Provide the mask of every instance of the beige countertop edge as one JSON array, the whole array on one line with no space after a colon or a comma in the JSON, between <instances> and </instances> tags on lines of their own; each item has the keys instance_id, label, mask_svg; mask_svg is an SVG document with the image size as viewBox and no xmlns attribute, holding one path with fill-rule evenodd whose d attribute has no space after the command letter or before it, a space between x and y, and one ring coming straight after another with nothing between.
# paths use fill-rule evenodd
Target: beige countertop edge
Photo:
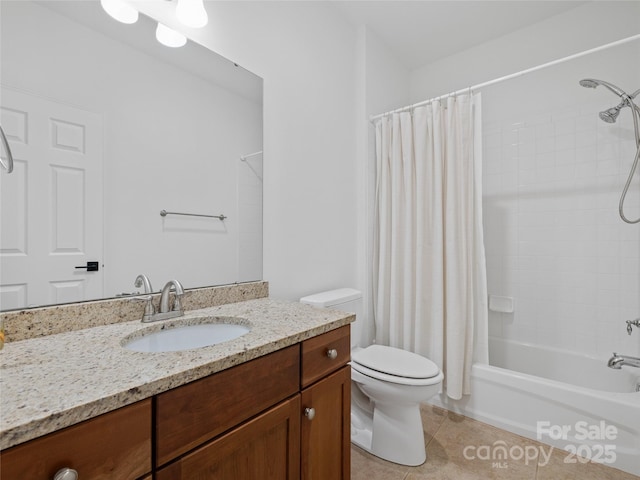
<instances>
[{"instance_id":1,"label":"beige countertop edge","mask_svg":"<svg viewBox=\"0 0 640 480\"><path fill-rule=\"evenodd\" d=\"M116 360L131 359L159 363L150 372L141 372L140 378L126 374L120 383L105 394L91 393L91 387L81 388L84 399L47 403L47 395L56 379L41 381L49 385L29 384L28 367L37 368L40 360L44 366L43 379L48 377L46 369L50 370L51 376L67 365L61 360L59 368L51 358L51 351L42 352L39 359L37 349L42 347L43 338L14 342L13 348L22 350L21 354L37 357L25 366L7 355L9 348L0 353L0 387L3 391L0 406L0 451L122 407L273 352L350 323L356 318L348 313L314 308L297 303L258 299L188 312L186 316L219 315L236 315L248 319L253 325L252 331L244 337L223 344L185 352L149 353L118 351L116 347L122 337L150 325L136 321L53 335L48 339L61 345L75 340L70 339L91 333L102 334L101 347L116 354ZM11 391L7 392L5 380L16 382L15 378L4 378L13 366L18 374L26 372L26 389L36 390L22 398L10 399ZM157 371L166 368L167 360L174 369L161 376ZM101 366L100 359L95 360L97 368L104 370L110 359L106 358ZM87 341L87 349L95 348L94 342ZM118 332L111 336L110 328ZM71 386L77 382L69 380Z\"/></svg>"}]
</instances>

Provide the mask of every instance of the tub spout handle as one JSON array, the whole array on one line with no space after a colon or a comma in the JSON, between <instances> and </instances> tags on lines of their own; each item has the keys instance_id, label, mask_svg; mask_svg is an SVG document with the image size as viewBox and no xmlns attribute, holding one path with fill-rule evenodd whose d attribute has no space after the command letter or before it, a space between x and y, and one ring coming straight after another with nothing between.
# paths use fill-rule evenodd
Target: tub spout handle
<instances>
[{"instance_id":1,"label":"tub spout handle","mask_svg":"<svg viewBox=\"0 0 640 480\"><path fill-rule=\"evenodd\" d=\"M636 327L640 328L640 318L638 318L634 320L628 320L626 321L627 325L627 331L628 335L631 335L632 331L632 326L636 326Z\"/></svg>"}]
</instances>

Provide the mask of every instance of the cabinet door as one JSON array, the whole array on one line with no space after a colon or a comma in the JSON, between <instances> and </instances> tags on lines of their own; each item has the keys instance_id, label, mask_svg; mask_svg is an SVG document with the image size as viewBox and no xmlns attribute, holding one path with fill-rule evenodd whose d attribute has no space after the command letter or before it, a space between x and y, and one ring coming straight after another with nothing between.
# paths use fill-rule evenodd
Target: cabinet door
<instances>
[{"instance_id":1,"label":"cabinet door","mask_svg":"<svg viewBox=\"0 0 640 480\"><path fill-rule=\"evenodd\" d=\"M302 391L301 397L302 403L301 408L304 415L301 422L301 456L302 480L348 480L350 476L350 392L351 382L349 366L345 366L333 374ZM312 415L305 409L313 409Z\"/></svg>"},{"instance_id":2,"label":"cabinet door","mask_svg":"<svg viewBox=\"0 0 640 480\"><path fill-rule=\"evenodd\" d=\"M300 432L300 399L298 395L284 402L250 421L163 468L156 473L156 480L297 480L301 477L299 460L300 450L299 438Z\"/></svg>"},{"instance_id":3,"label":"cabinet door","mask_svg":"<svg viewBox=\"0 0 640 480\"><path fill-rule=\"evenodd\" d=\"M116 479L120 480L135 479L151 471L151 400L147 399L69 427L4 451L0 455L0 477L4 480L28 479L33 480L50 480L58 470L66 467L76 469L80 479L105 480Z\"/></svg>"},{"instance_id":4,"label":"cabinet door","mask_svg":"<svg viewBox=\"0 0 640 480\"><path fill-rule=\"evenodd\" d=\"M298 384L299 372L299 347L295 345L223 371L161 394L156 397L156 466L163 465L214 438L258 414L299 392Z\"/></svg>"}]
</instances>

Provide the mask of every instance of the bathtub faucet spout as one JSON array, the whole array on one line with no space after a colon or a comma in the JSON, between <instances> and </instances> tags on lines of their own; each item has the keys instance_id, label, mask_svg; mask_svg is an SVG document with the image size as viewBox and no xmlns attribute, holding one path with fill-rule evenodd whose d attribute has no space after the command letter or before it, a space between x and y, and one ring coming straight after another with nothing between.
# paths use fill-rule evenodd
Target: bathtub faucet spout
<instances>
[{"instance_id":1,"label":"bathtub faucet spout","mask_svg":"<svg viewBox=\"0 0 640 480\"><path fill-rule=\"evenodd\" d=\"M621 369L622 366L626 365L640 368L640 358L622 355L618 355L618 354L614 352L612 357L608 360L608 367L615 369Z\"/></svg>"}]
</instances>

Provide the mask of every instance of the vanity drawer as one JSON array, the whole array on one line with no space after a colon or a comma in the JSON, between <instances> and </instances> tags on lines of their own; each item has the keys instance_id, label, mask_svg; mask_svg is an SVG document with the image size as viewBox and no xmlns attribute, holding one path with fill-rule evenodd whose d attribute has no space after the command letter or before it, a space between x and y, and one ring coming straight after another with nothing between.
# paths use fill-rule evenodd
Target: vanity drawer
<instances>
[{"instance_id":1,"label":"vanity drawer","mask_svg":"<svg viewBox=\"0 0 640 480\"><path fill-rule=\"evenodd\" d=\"M350 326L347 325L318 336L309 339L302 342L302 355L301 386L305 387L345 365L350 359Z\"/></svg>"},{"instance_id":2,"label":"vanity drawer","mask_svg":"<svg viewBox=\"0 0 640 480\"><path fill-rule=\"evenodd\" d=\"M79 479L109 479L134 480L151 471L151 400L148 399L105 414L3 451L0 455L0 470L2 479L50 480L61 468L71 468L77 471Z\"/></svg>"},{"instance_id":3,"label":"vanity drawer","mask_svg":"<svg viewBox=\"0 0 640 480\"><path fill-rule=\"evenodd\" d=\"M229 369L158 395L156 399L156 444L157 466L163 465L206 441L211 439L299 391L300 352L297 344Z\"/></svg>"}]
</instances>

